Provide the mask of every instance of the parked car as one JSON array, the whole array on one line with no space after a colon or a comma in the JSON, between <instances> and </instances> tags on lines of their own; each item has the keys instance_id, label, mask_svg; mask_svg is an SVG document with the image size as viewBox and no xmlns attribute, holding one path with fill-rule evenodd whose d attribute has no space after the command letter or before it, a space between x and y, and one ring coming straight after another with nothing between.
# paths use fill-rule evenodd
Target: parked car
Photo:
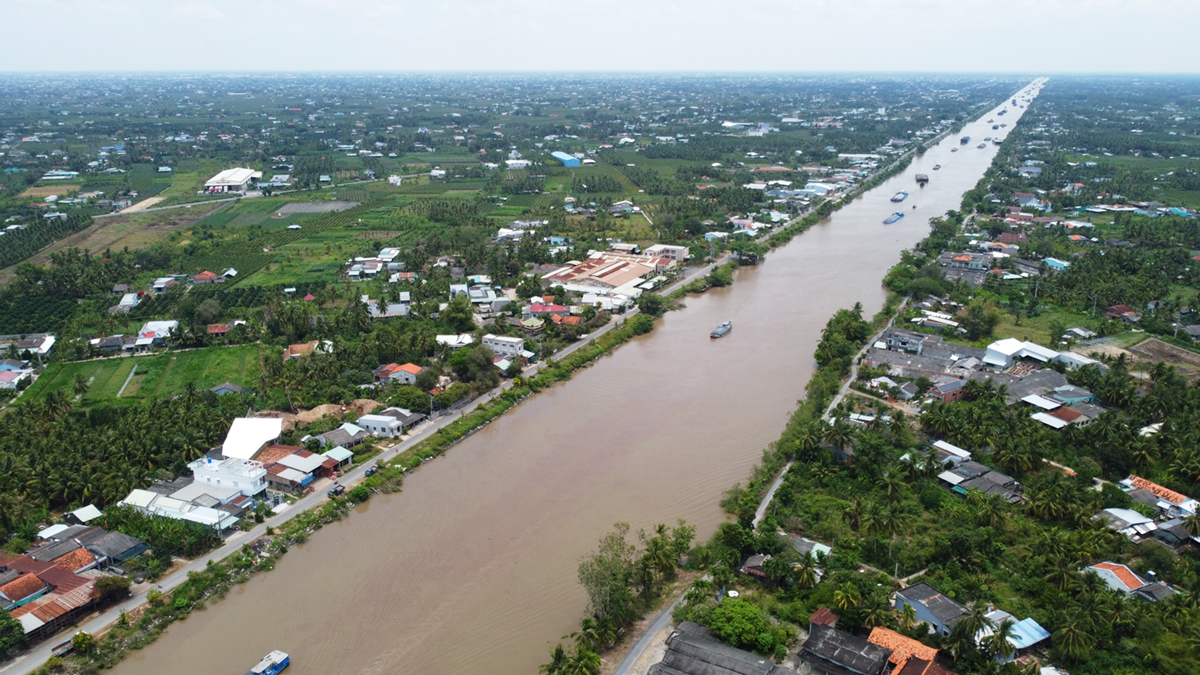
<instances>
[{"instance_id":1,"label":"parked car","mask_svg":"<svg viewBox=\"0 0 1200 675\"><path fill-rule=\"evenodd\" d=\"M376 466L372 465L365 471L365 476L370 477L376 474L377 470Z\"/></svg>"}]
</instances>

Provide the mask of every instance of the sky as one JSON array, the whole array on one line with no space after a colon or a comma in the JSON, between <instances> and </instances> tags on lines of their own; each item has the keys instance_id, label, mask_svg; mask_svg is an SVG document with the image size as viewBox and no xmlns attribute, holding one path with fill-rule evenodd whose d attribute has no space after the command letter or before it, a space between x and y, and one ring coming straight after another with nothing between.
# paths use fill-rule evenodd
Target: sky
<instances>
[{"instance_id":1,"label":"sky","mask_svg":"<svg viewBox=\"0 0 1200 675\"><path fill-rule=\"evenodd\" d=\"M0 72L154 71L241 72L304 71L520 71L849 72L1200 73L1200 50L1184 32L1163 30L1161 26L1200 26L1200 0L423 0L285 0L273 2L222 2L206 0L2 0L0 14L9 29L0 43Z\"/></svg>"}]
</instances>

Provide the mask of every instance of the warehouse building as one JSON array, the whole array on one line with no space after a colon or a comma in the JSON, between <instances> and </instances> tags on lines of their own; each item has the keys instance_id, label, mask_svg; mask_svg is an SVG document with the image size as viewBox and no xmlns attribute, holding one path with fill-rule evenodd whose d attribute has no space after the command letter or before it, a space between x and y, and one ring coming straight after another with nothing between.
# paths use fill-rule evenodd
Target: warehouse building
<instances>
[{"instance_id":1,"label":"warehouse building","mask_svg":"<svg viewBox=\"0 0 1200 675\"><path fill-rule=\"evenodd\" d=\"M246 193L251 183L262 178L262 172L244 168L234 168L222 171L206 182L204 191L208 193Z\"/></svg>"},{"instance_id":2,"label":"warehouse building","mask_svg":"<svg viewBox=\"0 0 1200 675\"><path fill-rule=\"evenodd\" d=\"M580 160L569 154L559 151L555 151L551 153L552 157L562 162L564 167L580 167Z\"/></svg>"}]
</instances>

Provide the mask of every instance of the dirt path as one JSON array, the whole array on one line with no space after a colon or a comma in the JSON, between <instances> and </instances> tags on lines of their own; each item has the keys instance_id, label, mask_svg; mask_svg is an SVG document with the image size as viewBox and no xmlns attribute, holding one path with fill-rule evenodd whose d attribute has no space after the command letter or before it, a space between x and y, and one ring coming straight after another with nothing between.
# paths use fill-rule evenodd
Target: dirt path
<instances>
[{"instance_id":1,"label":"dirt path","mask_svg":"<svg viewBox=\"0 0 1200 675\"><path fill-rule=\"evenodd\" d=\"M320 405L308 410L303 410L298 413L270 410L255 412L253 417L280 418L284 420L283 431L289 431L298 424L310 424L317 421L326 416L340 417L348 412L359 416L367 414L383 404L370 399L357 399L344 409L341 404L328 404Z\"/></svg>"},{"instance_id":2,"label":"dirt path","mask_svg":"<svg viewBox=\"0 0 1200 675\"><path fill-rule=\"evenodd\" d=\"M154 206L166 199L163 197L151 197L125 208L119 212L123 214L139 212Z\"/></svg>"}]
</instances>

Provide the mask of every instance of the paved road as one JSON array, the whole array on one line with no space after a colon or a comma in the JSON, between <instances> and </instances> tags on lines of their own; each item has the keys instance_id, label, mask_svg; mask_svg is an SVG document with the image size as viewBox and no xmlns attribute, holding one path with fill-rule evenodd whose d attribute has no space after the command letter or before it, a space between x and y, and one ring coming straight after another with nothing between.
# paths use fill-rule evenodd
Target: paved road
<instances>
[{"instance_id":1,"label":"paved road","mask_svg":"<svg viewBox=\"0 0 1200 675\"><path fill-rule=\"evenodd\" d=\"M631 675L630 671L646 650L654 646L655 639L662 630L671 622L674 609L682 603L687 593L685 593L675 600L670 606L663 610L659 617L646 629L638 641L616 668L613 675Z\"/></svg>"}]
</instances>

